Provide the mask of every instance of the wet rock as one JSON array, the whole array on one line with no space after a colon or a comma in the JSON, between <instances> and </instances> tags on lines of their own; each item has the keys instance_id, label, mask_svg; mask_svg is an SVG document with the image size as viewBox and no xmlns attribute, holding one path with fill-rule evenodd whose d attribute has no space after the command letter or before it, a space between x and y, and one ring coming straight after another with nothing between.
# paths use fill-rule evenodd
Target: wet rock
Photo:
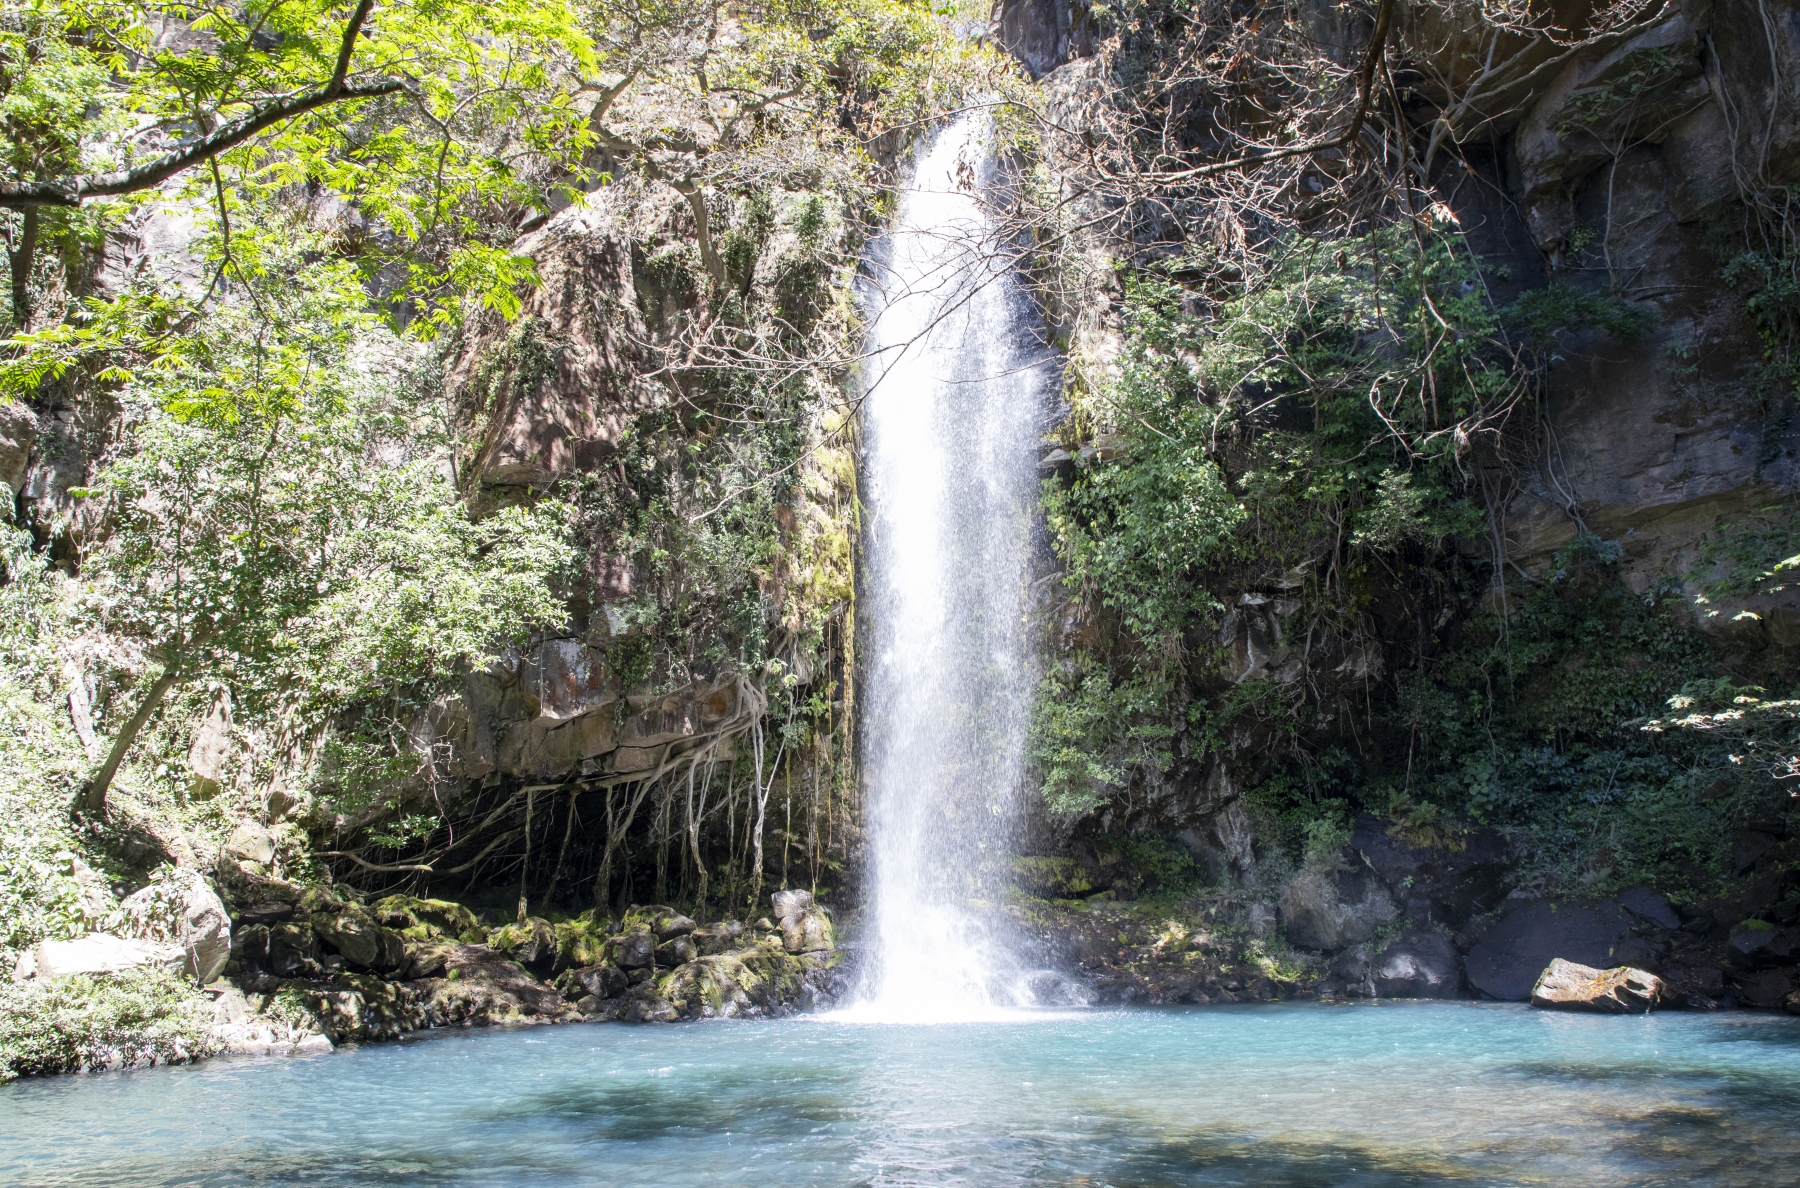
<instances>
[{"instance_id":1,"label":"wet rock","mask_svg":"<svg viewBox=\"0 0 1800 1188\"><path fill-rule=\"evenodd\" d=\"M696 959L699 955L698 949L687 935L681 935L657 947L656 954L658 964L667 967L677 966Z\"/></svg>"},{"instance_id":2,"label":"wet rock","mask_svg":"<svg viewBox=\"0 0 1800 1188\"><path fill-rule=\"evenodd\" d=\"M741 922L733 920L697 929L689 936L702 956L716 955L739 947L745 934L745 927Z\"/></svg>"},{"instance_id":3,"label":"wet rock","mask_svg":"<svg viewBox=\"0 0 1800 1188\"><path fill-rule=\"evenodd\" d=\"M1654 1009L1662 999L1663 983L1654 974L1628 967L1600 969L1556 958L1546 968L1532 988L1530 1003L1537 1008L1614 1013L1642 1013Z\"/></svg>"},{"instance_id":4,"label":"wet rock","mask_svg":"<svg viewBox=\"0 0 1800 1188\"><path fill-rule=\"evenodd\" d=\"M617 944L618 964L627 970L633 970L645 968L651 965L655 957L656 945L654 936L648 930L629 933L620 938Z\"/></svg>"},{"instance_id":5,"label":"wet rock","mask_svg":"<svg viewBox=\"0 0 1800 1188\"><path fill-rule=\"evenodd\" d=\"M693 932L697 926L694 920L680 913L671 911L656 918L653 929L659 941L665 942L678 937L683 937Z\"/></svg>"},{"instance_id":6,"label":"wet rock","mask_svg":"<svg viewBox=\"0 0 1800 1188\"><path fill-rule=\"evenodd\" d=\"M201 986L218 978L229 959L232 948L230 918L220 897L199 872L183 866L165 871L119 905L115 930L139 940L175 943L183 952L186 971Z\"/></svg>"},{"instance_id":7,"label":"wet rock","mask_svg":"<svg viewBox=\"0 0 1800 1188\"><path fill-rule=\"evenodd\" d=\"M522 923L507 925L495 931L489 939L489 947L539 974L547 974L552 971L559 953L560 945L556 929L545 920L538 917L530 917Z\"/></svg>"},{"instance_id":8,"label":"wet rock","mask_svg":"<svg viewBox=\"0 0 1800 1188\"><path fill-rule=\"evenodd\" d=\"M1519 901L1469 951L1464 964L1466 979L1475 990L1490 998L1506 1001L1527 1001L1541 972L1557 958L1597 968L1610 968L1613 951L1626 934L1630 924L1623 909L1610 900L1591 906L1536 900Z\"/></svg>"},{"instance_id":9,"label":"wet rock","mask_svg":"<svg viewBox=\"0 0 1800 1188\"><path fill-rule=\"evenodd\" d=\"M1392 899L1374 876L1358 871L1317 872L1308 870L1293 880L1284 891L1279 906L1279 918L1289 942L1302 948L1328 953L1372 939L1379 928L1395 919L1398 911Z\"/></svg>"},{"instance_id":10,"label":"wet rock","mask_svg":"<svg viewBox=\"0 0 1800 1188\"><path fill-rule=\"evenodd\" d=\"M761 944L731 953L701 958L675 970L660 981L660 995L680 1018L751 1017L771 1015L811 1005L807 964L773 945Z\"/></svg>"},{"instance_id":11,"label":"wet rock","mask_svg":"<svg viewBox=\"0 0 1800 1188\"><path fill-rule=\"evenodd\" d=\"M1412 930L1384 947L1371 964L1371 974L1376 995L1386 998L1455 998L1460 996L1462 985L1462 959L1449 939L1435 933Z\"/></svg>"},{"instance_id":12,"label":"wet rock","mask_svg":"<svg viewBox=\"0 0 1800 1188\"><path fill-rule=\"evenodd\" d=\"M1740 1005L1763 1010L1780 1010L1784 1008L1789 995L1796 987L1795 971L1788 969L1768 969L1742 977L1735 982L1735 995Z\"/></svg>"},{"instance_id":13,"label":"wet rock","mask_svg":"<svg viewBox=\"0 0 1800 1188\"><path fill-rule=\"evenodd\" d=\"M401 934L378 923L372 913L359 905L347 905L336 913L315 913L311 920L312 928L321 941L335 949L350 965L382 973L398 973L407 962L406 942Z\"/></svg>"}]
</instances>

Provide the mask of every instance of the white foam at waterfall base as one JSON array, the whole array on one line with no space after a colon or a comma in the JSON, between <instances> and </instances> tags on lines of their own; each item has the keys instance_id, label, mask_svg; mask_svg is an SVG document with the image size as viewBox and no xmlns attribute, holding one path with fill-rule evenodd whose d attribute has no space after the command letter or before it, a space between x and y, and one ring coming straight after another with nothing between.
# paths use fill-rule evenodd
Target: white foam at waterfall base
<instances>
[{"instance_id":1,"label":"white foam at waterfall base","mask_svg":"<svg viewBox=\"0 0 1800 1188\"><path fill-rule=\"evenodd\" d=\"M871 898L866 969L860 994L839 1017L875 1021L938 1022L996 1018L1047 1003L1043 985L1061 980L1028 966L997 904L1010 878L1033 672L1024 622L1036 509L1036 448L1043 424L1045 390L1031 316L978 195L989 152L986 120L964 116L920 148L891 233L875 249L866 297L873 319L865 378L865 501L869 511L863 603L870 658L863 729Z\"/></svg>"}]
</instances>

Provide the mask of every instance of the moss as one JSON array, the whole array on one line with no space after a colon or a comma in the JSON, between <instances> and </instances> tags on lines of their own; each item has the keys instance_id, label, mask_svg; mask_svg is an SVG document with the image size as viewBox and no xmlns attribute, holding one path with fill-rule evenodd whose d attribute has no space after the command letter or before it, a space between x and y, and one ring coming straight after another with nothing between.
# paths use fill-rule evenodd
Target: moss
<instances>
[{"instance_id":1,"label":"moss","mask_svg":"<svg viewBox=\"0 0 1800 1188\"><path fill-rule=\"evenodd\" d=\"M50 980L0 985L0 1079L112 1067L181 1063L214 1054L219 1048L210 1033L211 1007L205 997L184 979L161 969L141 969L110 975L76 975Z\"/></svg>"},{"instance_id":2,"label":"moss","mask_svg":"<svg viewBox=\"0 0 1800 1188\"><path fill-rule=\"evenodd\" d=\"M411 939L421 941L447 939L458 940L464 943L481 943L487 938L473 912L463 905L451 901L394 895L378 900L373 906L378 916L386 926L395 928Z\"/></svg>"}]
</instances>

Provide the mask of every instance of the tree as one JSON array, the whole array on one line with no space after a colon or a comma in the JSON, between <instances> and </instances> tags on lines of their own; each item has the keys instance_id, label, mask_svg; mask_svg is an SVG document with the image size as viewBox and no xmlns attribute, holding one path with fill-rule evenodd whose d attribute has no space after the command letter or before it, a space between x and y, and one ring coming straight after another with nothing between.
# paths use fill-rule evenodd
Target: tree
<instances>
[{"instance_id":1,"label":"tree","mask_svg":"<svg viewBox=\"0 0 1800 1188\"><path fill-rule=\"evenodd\" d=\"M441 678L565 614L550 582L572 557L565 523L556 504L510 509L476 523L469 518L429 429L431 418L398 380L403 344L379 331L350 267L309 270L302 283L277 297L278 336L256 307L216 306L190 342L203 344L134 377L124 390L129 447L90 494L110 500L112 530L103 547L86 560L91 612L111 631L140 642L161 667L75 806L84 815L104 813L108 789L138 734L170 690L206 666L229 666L241 705L274 708L310 725L395 689Z\"/></svg>"},{"instance_id":2,"label":"tree","mask_svg":"<svg viewBox=\"0 0 1800 1188\"><path fill-rule=\"evenodd\" d=\"M150 0L28 0L0 16L0 123L7 147L0 155L0 207L16 213L8 239L15 329L29 329L31 272L48 211L71 212L97 200L137 197L173 181L215 203L228 224L227 198L309 185L330 189L384 229L386 245L359 253L370 276L384 268L407 300L442 299L473 290L502 303L527 274L467 216L477 208L498 203L542 203L531 183L539 165L577 163L590 142L569 82L592 67L592 48L566 4L538 0L358 0L353 7L330 0L255 0L241 8Z\"/></svg>"}]
</instances>

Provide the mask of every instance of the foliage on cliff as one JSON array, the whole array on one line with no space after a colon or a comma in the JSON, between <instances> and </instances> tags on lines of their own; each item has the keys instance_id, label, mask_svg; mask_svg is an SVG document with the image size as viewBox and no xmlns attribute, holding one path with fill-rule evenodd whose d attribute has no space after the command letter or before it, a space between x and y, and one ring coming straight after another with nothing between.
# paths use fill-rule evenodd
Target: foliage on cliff
<instances>
[{"instance_id":1,"label":"foliage on cliff","mask_svg":"<svg viewBox=\"0 0 1800 1188\"><path fill-rule=\"evenodd\" d=\"M1022 150L1035 162L1014 213L1035 231L1028 259L1068 340L1072 414L1059 433L1072 458L1044 488L1072 608L1038 704L1032 751L1048 807L1079 832L1174 829L1241 802L1265 846L1299 852L1335 845L1352 813L1367 809L1454 833L1460 820L1512 826L1545 885L1593 887L1646 878L1696 894L1727 874L1722 840L1777 768L1749 771L1710 730L1732 695L1755 697L1764 751L1776 752L1793 666L1776 654L1734 659L1698 631L1673 572L1629 589L1617 572L1618 547L1576 526L1576 537L1545 572L1525 576L1507 556L1499 518L1522 476L1544 457L1546 377L1574 342L1644 340L1657 324L1585 232L1548 284L1510 274L1461 225L1470 187L1491 187L1483 121L1534 94L1532 76L1668 19L1658 6L1604 5L1570 29L1494 4L1434 6L1402 17L1382 2L1321 41L1296 9L1249 19L1226 3L1189 9L1148 2L1095 16L1093 57L1071 64L1016 116ZM1775 509L1712 535L1692 576L1723 596L1781 587L1791 534ZM1787 265L1763 254L1730 265L1770 353L1763 383L1785 384ZM1564 118L1600 126L1640 100L1616 88ZM1467 72L1438 70L1458 46L1482 48ZM1780 219L1762 224L1762 244L1785 243ZM1709 715L1670 716L1700 698ZM1752 670L1768 691L1740 689Z\"/></svg>"}]
</instances>

